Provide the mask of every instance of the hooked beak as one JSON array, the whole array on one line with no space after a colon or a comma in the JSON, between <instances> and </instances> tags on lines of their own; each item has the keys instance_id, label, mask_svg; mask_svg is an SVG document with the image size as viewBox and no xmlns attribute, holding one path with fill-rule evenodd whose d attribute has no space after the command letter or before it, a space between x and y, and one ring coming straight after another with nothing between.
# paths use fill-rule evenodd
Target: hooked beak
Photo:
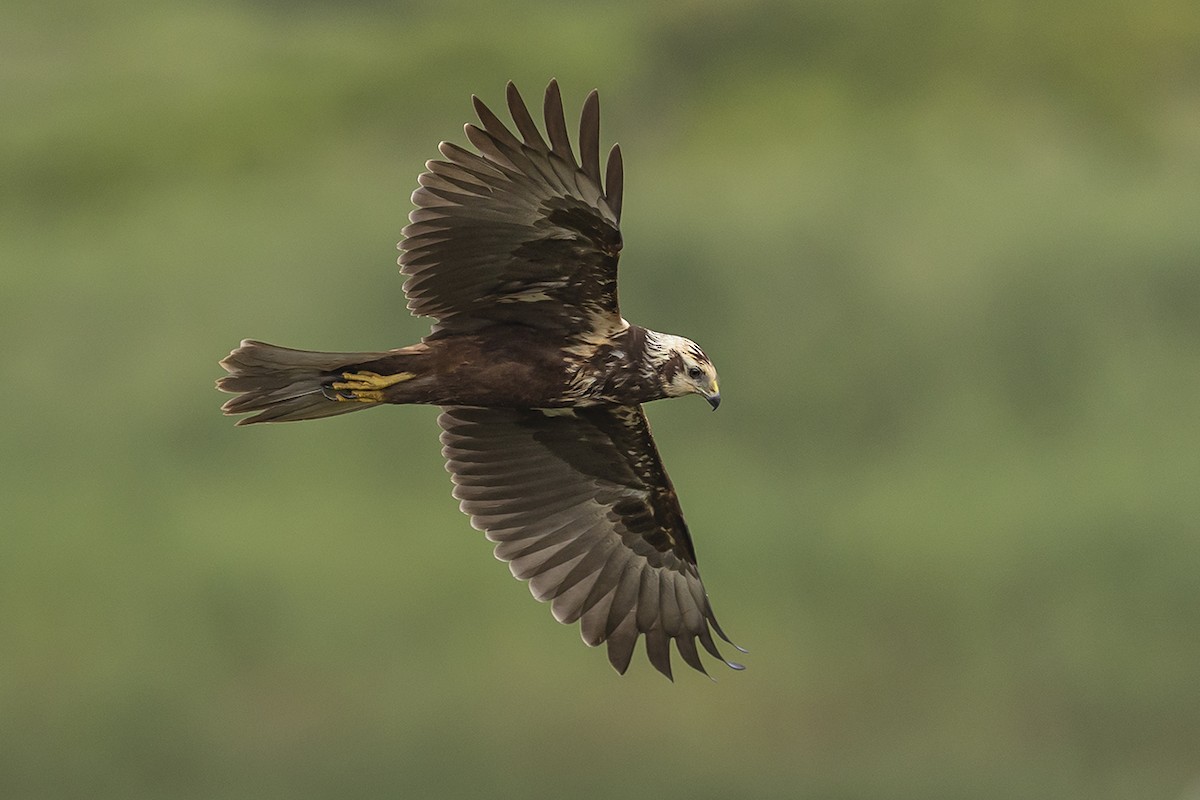
<instances>
[{"instance_id":1,"label":"hooked beak","mask_svg":"<svg viewBox=\"0 0 1200 800\"><path fill-rule=\"evenodd\" d=\"M703 395L713 410L715 411L719 406L721 399L719 388L714 380L711 393L706 393Z\"/></svg>"}]
</instances>

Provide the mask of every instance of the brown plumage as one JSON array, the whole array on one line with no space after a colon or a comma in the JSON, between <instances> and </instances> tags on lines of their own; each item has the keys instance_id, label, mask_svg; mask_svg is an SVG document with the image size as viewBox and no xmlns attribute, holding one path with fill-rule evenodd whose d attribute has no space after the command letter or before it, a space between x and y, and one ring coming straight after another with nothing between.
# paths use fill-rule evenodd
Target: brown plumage
<instances>
[{"instance_id":1,"label":"brown plumage","mask_svg":"<svg viewBox=\"0 0 1200 800\"><path fill-rule=\"evenodd\" d=\"M544 97L545 139L511 82L506 96L519 139L477 97L473 101L482 126L466 125L467 137L479 153L442 142L443 160L430 161L420 178L399 261L411 312L436 319L431 332L420 344L384 352L318 353L246 340L221 363L228 372L217 387L238 394L222 407L229 414L257 412L237 424L319 418L384 404L440 405L443 451L462 509L496 545L495 551L564 624L578 621L586 644L606 644L612 666L624 673L639 636L654 667L671 677L670 641L688 665L705 672L696 644L725 663L712 634L724 639L697 572L695 550L675 492L657 451L640 404L665 397L701 393L715 409L720 399L715 368L692 341L628 324L620 315L617 298L622 172L620 149L614 145L601 175L598 94L588 95L581 114L579 163L571 147L557 83L551 82Z\"/></svg>"}]
</instances>

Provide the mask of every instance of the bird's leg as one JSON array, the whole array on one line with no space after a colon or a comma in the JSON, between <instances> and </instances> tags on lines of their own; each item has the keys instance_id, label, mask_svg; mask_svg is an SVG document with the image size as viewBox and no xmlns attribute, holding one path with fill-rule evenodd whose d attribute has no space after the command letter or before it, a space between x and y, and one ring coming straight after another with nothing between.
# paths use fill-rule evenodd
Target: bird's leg
<instances>
[{"instance_id":1,"label":"bird's leg","mask_svg":"<svg viewBox=\"0 0 1200 800\"><path fill-rule=\"evenodd\" d=\"M415 373L401 372L390 375L383 375L368 371L342 373L343 381L332 382L329 387L333 390L333 394L327 392L326 396L337 401L371 403L384 402L383 390L389 387L415 377Z\"/></svg>"}]
</instances>

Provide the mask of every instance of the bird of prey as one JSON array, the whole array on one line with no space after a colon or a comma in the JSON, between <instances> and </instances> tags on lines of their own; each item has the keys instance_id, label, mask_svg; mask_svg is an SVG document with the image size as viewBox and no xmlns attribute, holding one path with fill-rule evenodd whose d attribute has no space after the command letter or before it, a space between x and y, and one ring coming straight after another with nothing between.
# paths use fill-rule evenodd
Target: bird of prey
<instances>
[{"instance_id":1,"label":"bird of prey","mask_svg":"<svg viewBox=\"0 0 1200 800\"><path fill-rule=\"evenodd\" d=\"M734 646L718 625L697 569L695 549L674 489L656 447L641 404L657 399L699 393L715 410L720 400L717 372L707 355L691 340L642 328L623 319L616 298L623 174L621 150L614 144L601 173L598 94L593 90L582 105L578 162L572 149L558 85L551 81L544 97L544 137L512 82L506 88L515 134L477 96L472 99L481 124L464 126L475 152L445 141L438 147L444 159L426 162L399 249L409 311L435 321L421 343L382 352L331 353L296 350L247 339L220 363L229 374L218 381L218 389L238 395L223 404L225 414L257 413L239 424L321 418L385 404L439 405L442 449L461 509L495 546L495 552L563 624L580 623L582 639L591 647L604 643L615 670L625 673L638 638L643 636L649 662L671 679L670 641L689 666L706 673L696 643L732 668L743 668L721 656L712 633Z\"/></svg>"}]
</instances>

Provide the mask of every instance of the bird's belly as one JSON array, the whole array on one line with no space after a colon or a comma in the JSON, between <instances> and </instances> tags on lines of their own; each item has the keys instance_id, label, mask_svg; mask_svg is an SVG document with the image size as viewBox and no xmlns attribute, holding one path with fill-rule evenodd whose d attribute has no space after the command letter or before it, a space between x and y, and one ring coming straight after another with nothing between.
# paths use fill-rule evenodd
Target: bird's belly
<instances>
[{"instance_id":1,"label":"bird's belly","mask_svg":"<svg viewBox=\"0 0 1200 800\"><path fill-rule=\"evenodd\" d=\"M419 363L405 368L415 373L414 379L396 386L396 394L392 402L520 408L552 408L572 405L580 394L571 382L577 367L564 351L562 342L539 332L517 327L498 327L476 334L430 338L425 342Z\"/></svg>"}]
</instances>

